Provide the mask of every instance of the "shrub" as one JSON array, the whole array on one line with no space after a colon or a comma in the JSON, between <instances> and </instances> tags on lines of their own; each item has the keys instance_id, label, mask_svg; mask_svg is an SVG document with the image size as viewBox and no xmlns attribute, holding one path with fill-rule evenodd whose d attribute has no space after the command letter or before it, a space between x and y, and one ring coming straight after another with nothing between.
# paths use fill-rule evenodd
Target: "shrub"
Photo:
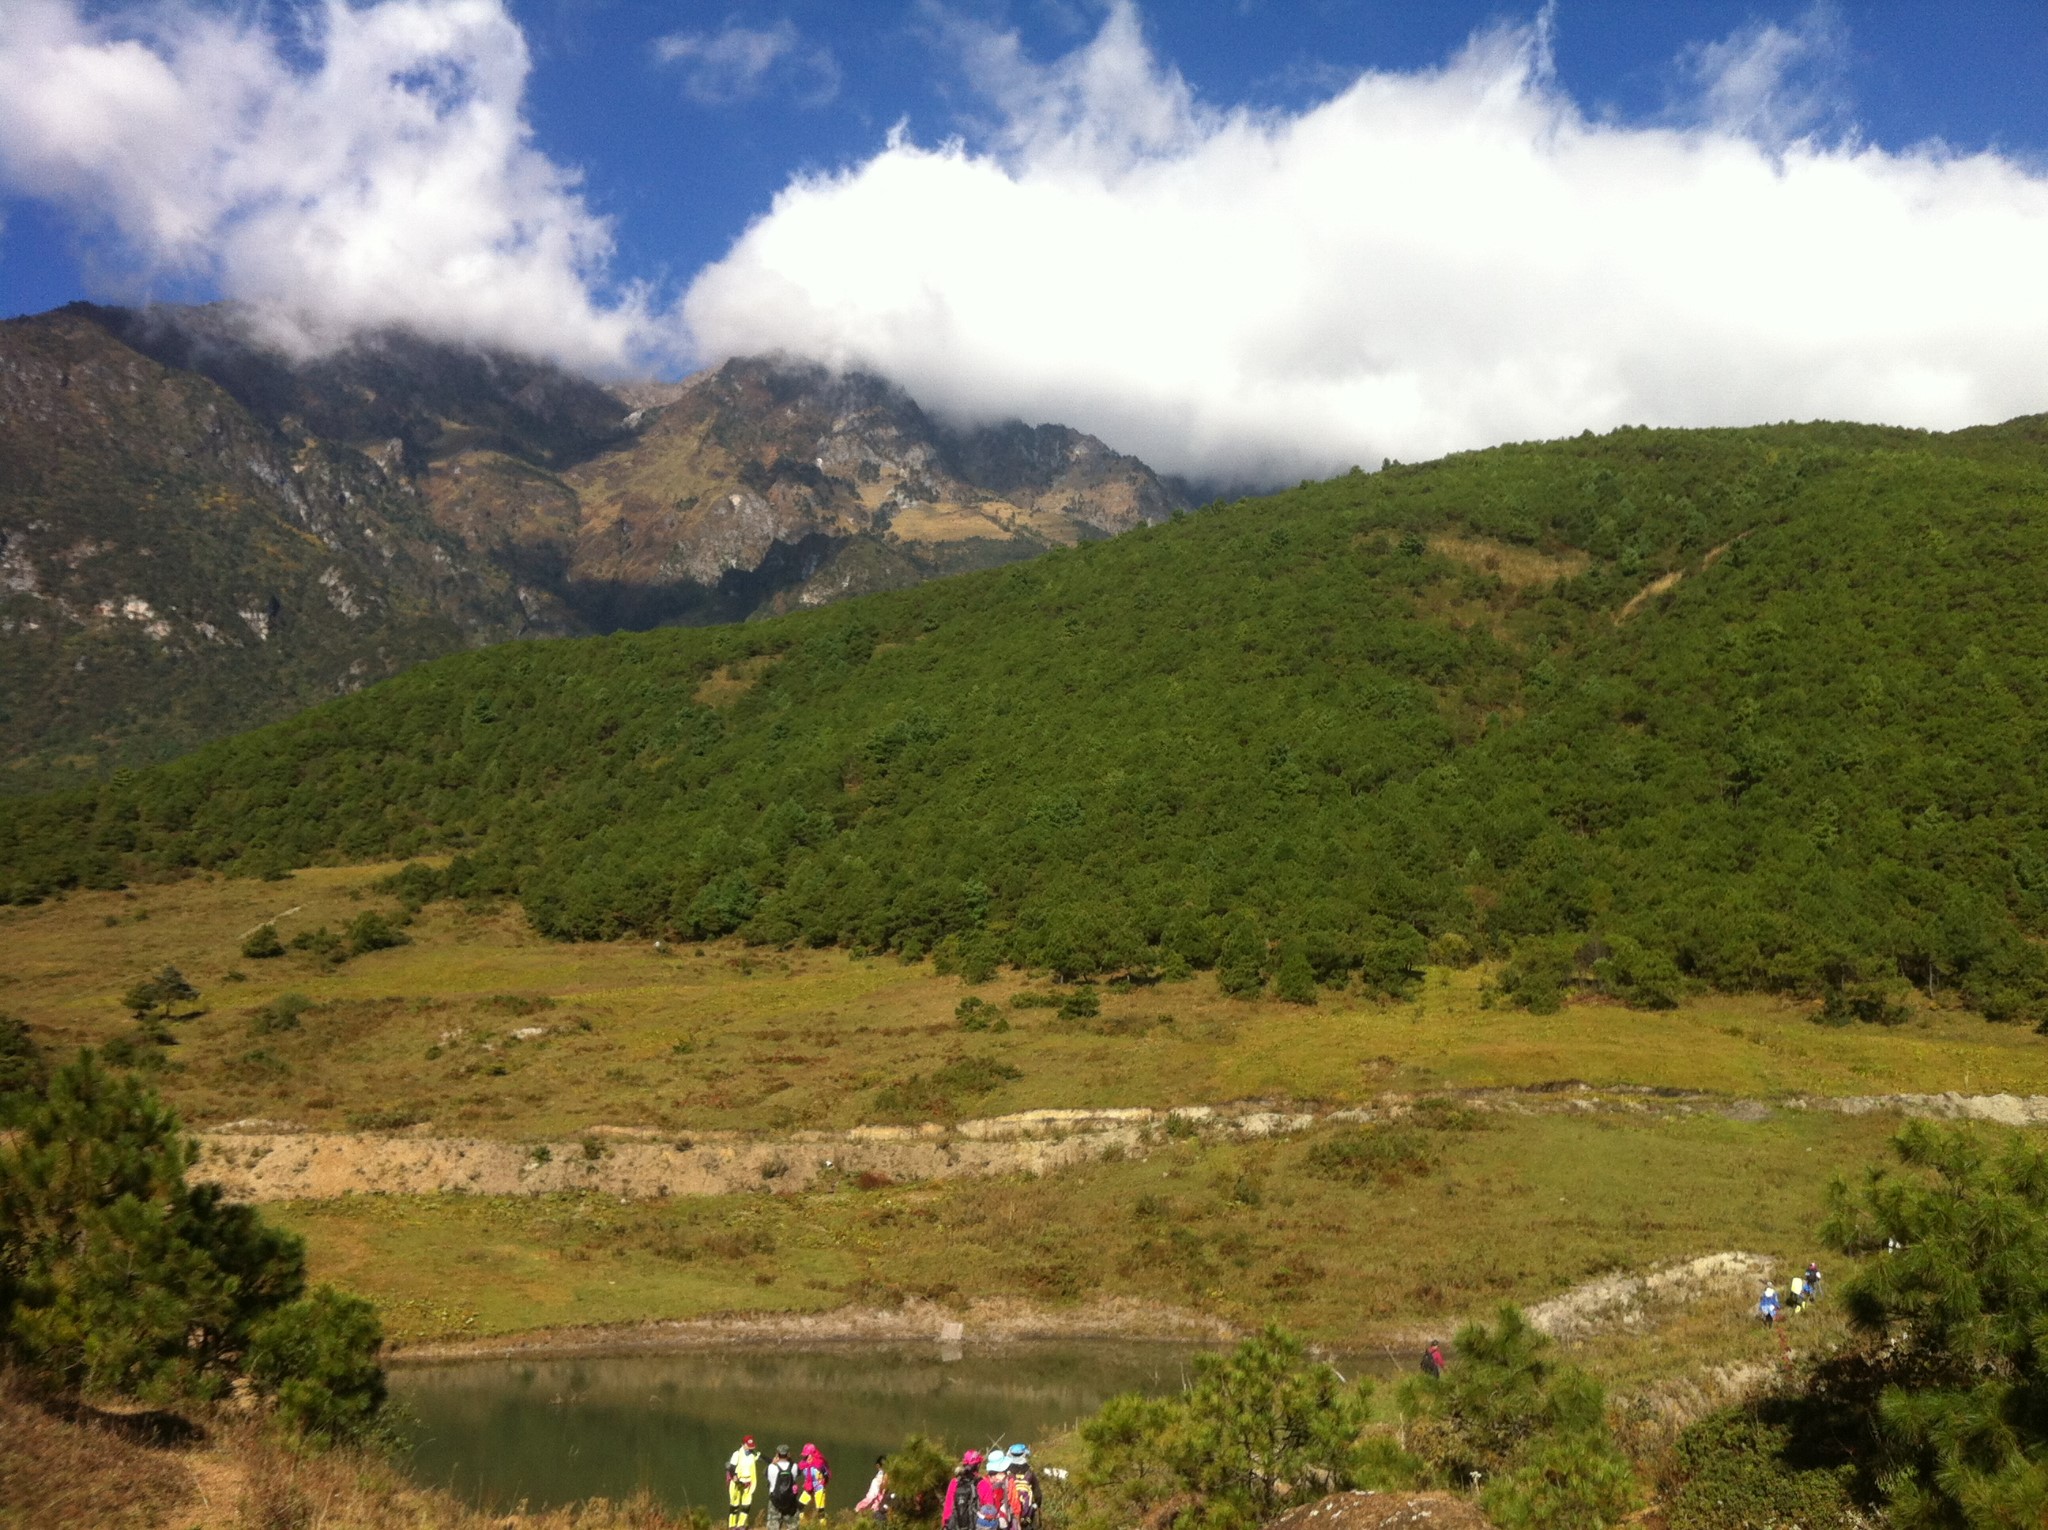
<instances>
[{"instance_id":1,"label":"shrub","mask_svg":"<svg viewBox=\"0 0 2048 1530\"><path fill-rule=\"evenodd\" d=\"M1477 959L1478 954L1471 940L1463 933L1454 930L1441 933L1428 943L1427 952L1430 961L1438 965L1461 969L1470 967Z\"/></svg>"},{"instance_id":2,"label":"shrub","mask_svg":"<svg viewBox=\"0 0 2048 1530\"><path fill-rule=\"evenodd\" d=\"M280 996L269 1004L260 1007L251 1013L248 1026L251 1035L260 1036L281 1032L297 1030L303 1014L315 1007L312 1000L300 993L292 992Z\"/></svg>"},{"instance_id":3,"label":"shrub","mask_svg":"<svg viewBox=\"0 0 2048 1530\"><path fill-rule=\"evenodd\" d=\"M1013 995L1009 1001L1012 1008L1022 1010L1037 1008L1046 1008L1057 1009L1063 1004L1063 998L1060 994L1037 990L1024 990Z\"/></svg>"},{"instance_id":4,"label":"shrub","mask_svg":"<svg viewBox=\"0 0 2048 1530\"><path fill-rule=\"evenodd\" d=\"M1264 969L1268 954L1266 943L1249 920L1240 918L1232 921L1224 933L1216 966L1219 989L1227 996L1252 999L1264 991Z\"/></svg>"},{"instance_id":5,"label":"shrub","mask_svg":"<svg viewBox=\"0 0 2048 1530\"><path fill-rule=\"evenodd\" d=\"M1602 991L1633 1009L1667 1010L1677 1006L1684 983L1675 963L1665 953L1649 950L1628 937L1616 936L1602 943L1607 949L1593 960L1594 979Z\"/></svg>"},{"instance_id":6,"label":"shrub","mask_svg":"<svg viewBox=\"0 0 2048 1530\"><path fill-rule=\"evenodd\" d=\"M1131 1394L1113 1399L1079 1429L1084 1451L1082 1487L1100 1500L1089 1520L1112 1524L1149 1521L1151 1509L1175 1498L1187 1505L1179 1522L1218 1528L1255 1525L1298 1503L1356 1486L1412 1486L1416 1464L1382 1436L1360 1437L1369 1415L1370 1382L1347 1385L1329 1365L1311 1360L1301 1339L1270 1326L1226 1355L1197 1355L1186 1390L1179 1397L1154 1399Z\"/></svg>"},{"instance_id":7,"label":"shrub","mask_svg":"<svg viewBox=\"0 0 2048 1530\"><path fill-rule=\"evenodd\" d=\"M1367 991L1389 998L1403 998L1413 993L1421 981L1428 952L1426 940L1410 925L1388 925L1362 944L1359 970L1361 982Z\"/></svg>"},{"instance_id":8,"label":"shrub","mask_svg":"<svg viewBox=\"0 0 2048 1530\"><path fill-rule=\"evenodd\" d=\"M293 1436L320 1447L360 1442L376 1433L386 1395L385 1380L378 1358L384 1338L372 1304L322 1285L306 1297L278 1307L252 1328L247 1361L248 1376L273 1396L279 1420Z\"/></svg>"},{"instance_id":9,"label":"shrub","mask_svg":"<svg viewBox=\"0 0 2048 1530\"><path fill-rule=\"evenodd\" d=\"M952 1460L937 1443L924 1434L913 1434L883 1462L892 1498L891 1515L919 1522L930 1522L937 1518L943 1505L944 1492L952 1469Z\"/></svg>"},{"instance_id":10,"label":"shrub","mask_svg":"<svg viewBox=\"0 0 2048 1530\"><path fill-rule=\"evenodd\" d=\"M338 964L346 959L347 953L342 939L322 925L312 930L302 931L293 937L289 943L290 949L307 953Z\"/></svg>"},{"instance_id":11,"label":"shrub","mask_svg":"<svg viewBox=\"0 0 2048 1530\"><path fill-rule=\"evenodd\" d=\"M273 923L266 923L260 926L243 940L240 947L240 954L245 958L258 960L282 957L286 950Z\"/></svg>"},{"instance_id":12,"label":"shrub","mask_svg":"<svg viewBox=\"0 0 2048 1530\"><path fill-rule=\"evenodd\" d=\"M1009 1023L996 1006L976 996L969 996L962 999L956 1007L956 1020L962 1029L971 1032L1007 1032Z\"/></svg>"},{"instance_id":13,"label":"shrub","mask_svg":"<svg viewBox=\"0 0 2048 1530\"><path fill-rule=\"evenodd\" d=\"M1856 1471L1851 1465L1801 1466L1789 1459L1792 1430L1766 1421L1747 1408L1732 1408L1709 1415L1688 1427L1678 1438L1673 1453L1674 1488L1665 1495L1669 1530L1747 1530L1758 1526L1796 1525L1805 1530L1840 1530L1863 1523L1850 1492Z\"/></svg>"},{"instance_id":14,"label":"shrub","mask_svg":"<svg viewBox=\"0 0 2048 1530\"><path fill-rule=\"evenodd\" d=\"M1433 1096L1417 1100L1411 1109L1414 1123L1435 1131L1454 1132L1472 1132L1492 1129L1495 1124L1482 1112L1445 1097Z\"/></svg>"},{"instance_id":15,"label":"shrub","mask_svg":"<svg viewBox=\"0 0 2048 1530\"><path fill-rule=\"evenodd\" d=\"M1091 1019L1100 1015L1100 1001L1097 989L1091 985L1082 985L1060 999L1057 1012L1061 1018L1069 1021Z\"/></svg>"},{"instance_id":16,"label":"shrub","mask_svg":"<svg viewBox=\"0 0 2048 1530\"><path fill-rule=\"evenodd\" d=\"M1499 981L1501 992L1512 1002L1537 1014L1555 1013L1561 1008L1577 968L1578 938L1573 935L1524 940L1516 944L1509 963L1502 970Z\"/></svg>"},{"instance_id":17,"label":"shrub","mask_svg":"<svg viewBox=\"0 0 2048 1530\"><path fill-rule=\"evenodd\" d=\"M1813 1017L1817 1023L1837 1028L1857 1023L1896 1026L1909 1019L1911 1012L1904 1001L1905 985L1901 982L1862 982L1849 980L1829 984L1825 989L1821 1007Z\"/></svg>"},{"instance_id":18,"label":"shrub","mask_svg":"<svg viewBox=\"0 0 2048 1530\"><path fill-rule=\"evenodd\" d=\"M352 919L346 928L347 949L350 956L359 956L367 953L396 947L409 943L409 939L382 914L373 910L367 910Z\"/></svg>"},{"instance_id":19,"label":"shrub","mask_svg":"<svg viewBox=\"0 0 2048 1530\"><path fill-rule=\"evenodd\" d=\"M1437 1165L1436 1148L1425 1133L1409 1126L1383 1125L1361 1125L1336 1128L1309 1145L1304 1156L1305 1167L1318 1177L1361 1184L1376 1182L1394 1183L1410 1175L1426 1174Z\"/></svg>"},{"instance_id":20,"label":"shrub","mask_svg":"<svg viewBox=\"0 0 2048 1530\"><path fill-rule=\"evenodd\" d=\"M1306 951L1297 944L1291 947L1283 957L1276 973L1274 986L1275 996L1283 1001L1306 1005L1314 1005L1317 998L1316 974Z\"/></svg>"},{"instance_id":21,"label":"shrub","mask_svg":"<svg viewBox=\"0 0 2048 1530\"><path fill-rule=\"evenodd\" d=\"M1470 1323L1456 1336L1454 1361L1442 1374L1416 1378L1403 1385L1399 1403L1410 1421L1407 1440L1441 1484L1463 1488L1477 1472L1483 1484L1481 1506L1496 1523L1520 1530L1592 1530L1618 1522L1635 1506L1636 1492L1630 1469L1609 1435L1602 1387L1577 1367L1557 1362L1551 1342L1529 1325L1518 1308L1502 1306L1495 1327Z\"/></svg>"}]
</instances>

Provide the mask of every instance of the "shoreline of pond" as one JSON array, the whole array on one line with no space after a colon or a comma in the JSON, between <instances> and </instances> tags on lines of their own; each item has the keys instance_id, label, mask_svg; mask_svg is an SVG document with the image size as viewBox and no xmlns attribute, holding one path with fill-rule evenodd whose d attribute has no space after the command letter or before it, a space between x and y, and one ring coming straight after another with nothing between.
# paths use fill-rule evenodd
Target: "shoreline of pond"
<instances>
[{"instance_id":1,"label":"shoreline of pond","mask_svg":"<svg viewBox=\"0 0 2048 1530\"><path fill-rule=\"evenodd\" d=\"M404 1368L473 1360L557 1360L809 1345L847 1346L925 1344L937 1346L1099 1341L1228 1345L1243 1337L1246 1330L1215 1317L1157 1303L1118 1298L1067 1309L1037 1307L1016 1301L986 1300L959 1307L915 1300L894 1308L844 1307L803 1313L736 1313L688 1319L658 1319L619 1325L548 1328L495 1336L388 1345L384 1357L387 1367Z\"/></svg>"}]
</instances>

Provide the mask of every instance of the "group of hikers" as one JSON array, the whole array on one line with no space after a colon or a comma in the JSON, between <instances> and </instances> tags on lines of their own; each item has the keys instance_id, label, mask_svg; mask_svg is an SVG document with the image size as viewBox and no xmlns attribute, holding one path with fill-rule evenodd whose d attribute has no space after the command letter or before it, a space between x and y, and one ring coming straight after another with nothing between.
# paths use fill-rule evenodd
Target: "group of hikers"
<instances>
[{"instance_id":1,"label":"group of hikers","mask_svg":"<svg viewBox=\"0 0 2048 1530\"><path fill-rule=\"evenodd\" d=\"M809 1520L824 1518L832 1468L817 1445L807 1442L795 1458L787 1445L780 1445L764 1464L753 1436L747 1436L728 1459L725 1471L729 1508L727 1530L748 1530L757 1490L766 1496L764 1530L797 1530ZM942 1530L1033 1530L1038 1518L1039 1483L1028 1446L1021 1444L964 1453L947 1484L941 1515ZM893 1497L884 1457L876 1457L874 1476L854 1511L887 1522Z\"/></svg>"},{"instance_id":2,"label":"group of hikers","mask_svg":"<svg viewBox=\"0 0 2048 1530\"><path fill-rule=\"evenodd\" d=\"M794 1530L809 1516L824 1517L831 1470L826 1457L813 1442L804 1444L801 1455L792 1459L789 1445L779 1445L764 1466L753 1436L747 1435L728 1459L725 1471L729 1507L728 1530L747 1530L757 1490L765 1488L767 1530ZM883 1483L885 1477L877 1460L877 1484Z\"/></svg>"},{"instance_id":3,"label":"group of hikers","mask_svg":"<svg viewBox=\"0 0 2048 1530\"><path fill-rule=\"evenodd\" d=\"M1758 1304L1758 1318L1768 1326L1776 1325L1782 1315L1789 1315L1818 1300L1821 1293L1822 1276L1817 1262L1809 1262L1803 1274L1793 1276L1786 1297L1782 1302L1775 1283L1767 1283Z\"/></svg>"}]
</instances>

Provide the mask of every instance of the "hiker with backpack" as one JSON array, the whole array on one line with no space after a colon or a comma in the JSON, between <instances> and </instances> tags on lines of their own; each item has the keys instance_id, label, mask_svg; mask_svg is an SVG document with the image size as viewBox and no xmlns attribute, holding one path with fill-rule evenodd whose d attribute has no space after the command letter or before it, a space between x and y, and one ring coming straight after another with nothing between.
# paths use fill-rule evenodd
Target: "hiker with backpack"
<instances>
[{"instance_id":1,"label":"hiker with backpack","mask_svg":"<svg viewBox=\"0 0 2048 1530\"><path fill-rule=\"evenodd\" d=\"M806 1514L822 1518L826 1511L826 1491L831 1475L829 1464L817 1444L807 1442L798 1461L798 1470L801 1507Z\"/></svg>"},{"instance_id":2,"label":"hiker with backpack","mask_svg":"<svg viewBox=\"0 0 2048 1530\"><path fill-rule=\"evenodd\" d=\"M974 1530L1012 1530L1006 1518L1008 1505L1007 1490L1008 1455L1000 1450L990 1452L985 1462L984 1473L977 1484Z\"/></svg>"},{"instance_id":3,"label":"hiker with backpack","mask_svg":"<svg viewBox=\"0 0 2048 1530\"><path fill-rule=\"evenodd\" d=\"M779 1444L765 1474L767 1505L764 1530L797 1530L801 1523L802 1508L801 1489L797 1464L790 1459L790 1447Z\"/></svg>"},{"instance_id":4,"label":"hiker with backpack","mask_svg":"<svg viewBox=\"0 0 2048 1530\"><path fill-rule=\"evenodd\" d=\"M970 1450L964 1453L948 1484L942 1507L941 1523L945 1530L974 1530L980 1478L980 1468L983 1458L981 1452Z\"/></svg>"},{"instance_id":5,"label":"hiker with backpack","mask_svg":"<svg viewBox=\"0 0 2048 1530\"><path fill-rule=\"evenodd\" d=\"M1030 1530L1036 1523L1038 1515L1038 1480L1030 1465L1030 1452L1026 1444L1018 1443L1010 1447L1008 1453L1008 1469L1005 1475L1008 1522L1012 1530Z\"/></svg>"}]
</instances>

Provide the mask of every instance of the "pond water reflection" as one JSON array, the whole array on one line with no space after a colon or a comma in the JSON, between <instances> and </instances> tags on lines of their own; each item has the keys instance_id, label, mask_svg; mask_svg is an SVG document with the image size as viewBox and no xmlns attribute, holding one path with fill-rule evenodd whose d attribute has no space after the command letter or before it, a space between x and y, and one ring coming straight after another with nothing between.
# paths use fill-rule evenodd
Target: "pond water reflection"
<instances>
[{"instance_id":1,"label":"pond water reflection","mask_svg":"<svg viewBox=\"0 0 2048 1530\"><path fill-rule=\"evenodd\" d=\"M1166 1343L1063 1342L941 1348L820 1345L806 1349L716 1350L594 1358L454 1362L393 1370L392 1390L418 1420L411 1462L415 1476L482 1505L548 1507L600 1495L619 1499L645 1487L674 1509L695 1505L724 1513L723 1463L744 1434L754 1434L765 1456L778 1444L819 1443L835 1470L830 1506L850 1507L865 1490L876 1455L895 1449L910 1432L927 1432L954 1450L1037 1440L1086 1416L1116 1392L1178 1390L1194 1348Z\"/></svg>"}]
</instances>

